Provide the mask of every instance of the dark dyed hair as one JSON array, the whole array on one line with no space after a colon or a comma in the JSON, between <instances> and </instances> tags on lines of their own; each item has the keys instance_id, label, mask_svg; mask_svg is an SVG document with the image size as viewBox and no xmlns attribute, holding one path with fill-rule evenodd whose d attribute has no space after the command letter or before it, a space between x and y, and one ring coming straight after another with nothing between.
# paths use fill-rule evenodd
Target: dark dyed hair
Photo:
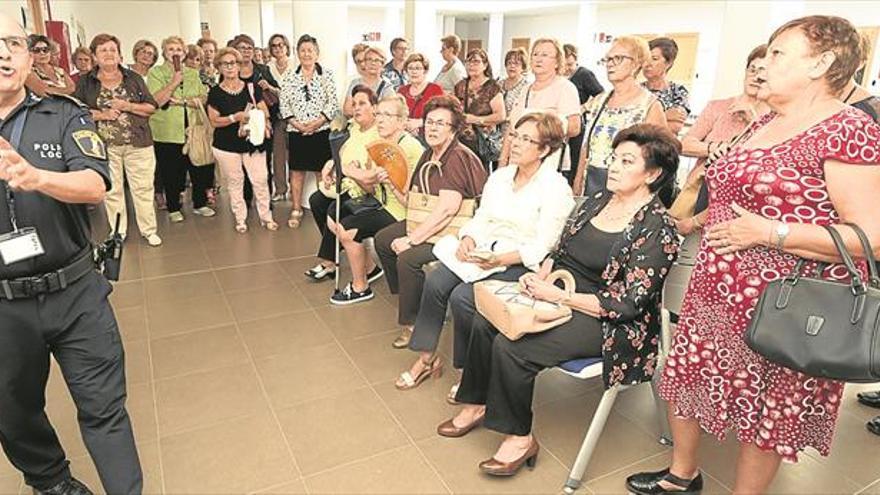
<instances>
[{"instance_id":1,"label":"dark dyed hair","mask_svg":"<svg viewBox=\"0 0 880 495\"><path fill-rule=\"evenodd\" d=\"M353 99L355 95L360 93L365 94L372 105L375 106L378 104L378 96L371 88L366 85L362 84L358 84L352 88L350 95Z\"/></svg>"},{"instance_id":2,"label":"dark dyed hair","mask_svg":"<svg viewBox=\"0 0 880 495\"><path fill-rule=\"evenodd\" d=\"M122 55L121 44L120 40L116 36L109 34L103 33L95 36L92 40L89 46L89 50L93 55L96 54L96 49L100 46L104 44L109 42L113 42L116 46L118 52L120 56Z\"/></svg>"},{"instance_id":3,"label":"dark dyed hair","mask_svg":"<svg viewBox=\"0 0 880 495\"><path fill-rule=\"evenodd\" d=\"M747 62L746 67L748 68L752 61L759 58L765 58L767 53L767 44L761 44L753 49L749 54L747 58Z\"/></svg>"},{"instance_id":4,"label":"dark dyed hair","mask_svg":"<svg viewBox=\"0 0 880 495\"><path fill-rule=\"evenodd\" d=\"M621 143L628 142L634 143L640 147L646 170L661 169L661 173L657 180L649 184L649 190L655 193L675 180L679 162L679 155L681 151L681 145L675 137L666 127L653 124L642 123L634 125L619 132L613 139L612 147L616 149Z\"/></svg>"},{"instance_id":5,"label":"dark dyed hair","mask_svg":"<svg viewBox=\"0 0 880 495\"><path fill-rule=\"evenodd\" d=\"M547 112L529 112L518 119L513 128L518 129L527 122L531 122L535 123L541 145L549 148L548 153L543 158L550 155L563 146L567 137L563 129L563 125L560 119L554 114Z\"/></svg>"},{"instance_id":6,"label":"dark dyed hair","mask_svg":"<svg viewBox=\"0 0 880 495\"><path fill-rule=\"evenodd\" d=\"M863 63L865 56L863 52L866 44L854 26L847 20L841 17L820 15L799 18L788 22L776 30L769 39L770 44L781 34L791 29L798 29L806 38L812 50L814 55L829 51L835 55L835 59L824 76L831 92L838 93L843 90Z\"/></svg>"},{"instance_id":7,"label":"dark dyed hair","mask_svg":"<svg viewBox=\"0 0 880 495\"><path fill-rule=\"evenodd\" d=\"M257 47L253 38L246 34L239 34L233 38L229 46L237 49L237 45L244 43L249 45L252 47Z\"/></svg>"},{"instance_id":8,"label":"dark dyed hair","mask_svg":"<svg viewBox=\"0 0 880 495\"><path fill-rule=\"evenodd\" d=\"M51 44L50 40L47 36L39 34L32 34L27 37L28 44L28 48L32 50L37 43L45 43L51 50Z\"/></svg>"},{"instance_id":9,"label":"dark dyed hair","mask_svg":"<svg viewBox=\"0 0 880 495\"><path fill-rule=\"evenodd\" d=\"M526 50L522 47L517 47L510 50L505 54L504 63L505 67L509 63L511 59L518 59L523 71L526 71L528 68L528 54Z\"/></svg>"},{"instance_id":10,"label":"dark dyed hair","mask_svg":"<svg viewBox=\"0 0 880 495\"><path fill-rule=\"evenodd\" d=\"M576 59L578 58L578 50L576 46L572 44L565 44L563 45L563 49L566 58L568 57L572 57Z\"/></svg>"},{"instance_id":11,"label":"dark dyed hair","mask_svg":"<svg viewBox=\"0 0 880 495\"><path fill-rule=\"evenodd\" d=\"M678 45L673 39L666 37L660 37L652 40L648 43L650 51L656 48L661 51L663 57L670 66L675 62L678 52Z\"/></svg>"},{"instance_id":12,"label":"dark dyed hair","mask_svg":"<svg viewBox=\"0 0 880 495\"><path fill-rule=\"evenodd\" d=\"M461 102L455 96L449 95L439 95L431 98L425 105L423 116L423 122L432 111L440 109L444 109L450 112L452 116L452 129L455 133L459 133L464 128L465 120Z\"/></svg>"},{"instance_id":13,"label":"dark dyed hair","mask_svg":"<svg viewBox=\"0 0 880 495\"><path fill-rule=\"evenodd\" d=\"M399 38L395 38L391 41L389 49L393 51L399 43L408 41L404 38L398 37Z\"/></svg>"},{"instance_id":14,"label":"dark dyed hair","mask_svg":"<svg viewBox=\"0 0 880 495\"><path fill-rule=\"evenodd\" d=\"M484 63L485 67L483 74L489 79L493 79L493 75L487 52L481 48L476 48L471 50L470 50L465 58L465 62L466 61L474 57L477 57Z\"/></svg>"}]
</instances>

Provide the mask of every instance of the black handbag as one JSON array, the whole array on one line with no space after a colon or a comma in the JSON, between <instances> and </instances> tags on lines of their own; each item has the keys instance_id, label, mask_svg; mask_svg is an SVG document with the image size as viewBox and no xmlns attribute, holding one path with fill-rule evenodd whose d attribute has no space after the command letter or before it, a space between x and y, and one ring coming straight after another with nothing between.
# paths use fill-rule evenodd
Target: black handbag
<instances>
[{"instance_id":1,"label":"black handbag","mask_svg":"<svg viewBox=\"0 0 880 495\"><path fill-rule=\"evenodd\" d=\"M857 269L838 232L830 226L826 226L851 278L850 282L821 279L821 273L828 265L820 262L813 276L802 274L807 260L800 259L791 274L768 284L758 302L745 337L746 343L750 348L770 361L814 377L858 383L880 382L880 280L870 243L862 230L854 224L846 224L856 232L862 245L868 263L869 280L865 281Z\"/></svg>"}]
</instances>

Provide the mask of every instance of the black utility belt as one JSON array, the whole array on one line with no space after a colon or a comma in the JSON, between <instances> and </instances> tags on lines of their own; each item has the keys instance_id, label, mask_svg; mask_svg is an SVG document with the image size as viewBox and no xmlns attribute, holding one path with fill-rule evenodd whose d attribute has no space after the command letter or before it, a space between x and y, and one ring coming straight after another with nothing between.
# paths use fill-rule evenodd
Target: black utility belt
<instances>
[{"instance_id":1,"label":"black utility belt","mask_svg":"<svg viewBox=\"0 0 880 495\"><path fill-rule=\"evenodd\" d=\"M90 272L95 270L95 264L91 248L86 250L67 266L55 271L32 277L25 277L7 280L0 280L0 300L10 300L32 298L44 294L57 292L63 290Z\"/></svg>"}]
</instances>

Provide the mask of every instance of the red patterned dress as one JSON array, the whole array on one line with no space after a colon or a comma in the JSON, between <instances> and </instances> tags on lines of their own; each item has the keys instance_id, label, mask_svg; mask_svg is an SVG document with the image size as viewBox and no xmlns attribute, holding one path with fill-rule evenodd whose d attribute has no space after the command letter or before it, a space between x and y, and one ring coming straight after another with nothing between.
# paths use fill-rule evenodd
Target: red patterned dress
<instances>
[{"instance_id":1,"label":"red patterned dress","mask_svg":"<svg viewBox=\"0 0 880 495\"><path fill-rule=\"evenodd\" d=\"M813 378L769 362L748 348L743 337L758 299L766 284L792 271L797 259L794 255L761 246L721 256L703 238L661 382L660 395L675 406L678 417L697 418L703 429L722 440L727 429L736 429L738 441L778 452L787 461L797 461L797 454L809 446L828 456L843 389L841 382ZM832 224L839 221L826 187L823 161L831 159L853 164L877 164L880 160L880 128L863 112L848 107L789 140L764 150L735 148L706 172L711 197L707 221L708 226L736 218L730 206L734 202L767 218L792 223ZM830 278L846 278L844 266L833 265L825 273ZM751 134L774 118L772 112L753 124Z\"/></svg>"}]
</instances>

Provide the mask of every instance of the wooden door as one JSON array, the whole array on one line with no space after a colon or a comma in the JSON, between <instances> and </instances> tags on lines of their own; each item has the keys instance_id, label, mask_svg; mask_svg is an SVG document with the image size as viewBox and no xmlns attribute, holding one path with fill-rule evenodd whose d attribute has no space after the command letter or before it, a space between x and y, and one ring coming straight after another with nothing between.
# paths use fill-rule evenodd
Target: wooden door
<instances>
[{"instance_id":1,"label":"wooden door","mask_svg":"<svg viewBox=\"0 0 880 495\"><path fill-rule=\"evenodd\" d=\"M520 47L524 49L528 55L530 52L530 46L531 42L530 38L512 38L512 48L515 49Z\"/></svg>"}]
</instances>

